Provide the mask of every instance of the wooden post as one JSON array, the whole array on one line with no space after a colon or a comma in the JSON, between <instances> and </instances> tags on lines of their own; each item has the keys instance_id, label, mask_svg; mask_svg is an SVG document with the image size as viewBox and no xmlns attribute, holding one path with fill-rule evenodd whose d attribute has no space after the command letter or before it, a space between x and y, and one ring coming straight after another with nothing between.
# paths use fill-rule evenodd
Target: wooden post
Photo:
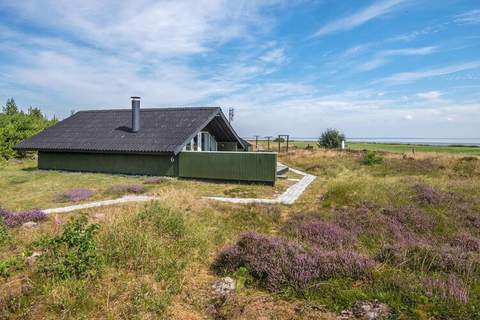
<instances>
[{"instance_id":1,"label":"wooden post","mask_svg":"<svg viewBox=\"0 0 480 320\"><path fill-rule=\"evenodd\" d=\"M288 155L289 143L289 135L286 135L286 144L287 142L286 147L286 151Z\"/></svg>"},{"instance_id":2,"label":"wooden post","mask_svg":"<svg viewBox=\"0 0 480 320\"><path fill-rule=\"evenodd\" d=\"M270 139L273 137L270 136L265 137L267 140L267 151L270 151Z\"/></svg>"},{"instance_id":3,"label":"wooden post","mask_svg":"<svg viewBox=\"0 0 480 320\"><path fill-rule=\"evenodd\" d=\"M281 151L281 135L278 135L278 153L282 152Z\"/></svg>"},{"instance_id":4,"label":"wooden post","mask_svg":"<svg viewBox=\"0 0 480 320\"><path fill-rule=\"evenodd\" d=\"M258 140L259 136L257 135L255 135L255 150L258 151Z\"/></svg>"}]
</instances>

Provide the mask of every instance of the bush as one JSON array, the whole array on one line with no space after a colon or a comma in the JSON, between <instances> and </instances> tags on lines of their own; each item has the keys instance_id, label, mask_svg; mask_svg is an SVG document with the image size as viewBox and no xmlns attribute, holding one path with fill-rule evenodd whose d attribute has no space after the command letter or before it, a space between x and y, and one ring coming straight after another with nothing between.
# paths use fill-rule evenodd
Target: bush
<instances>
[{"instance_id":1,"label":"bush","mask_svg":"<svg viewBox=\"0 0 480 320\"><path fill-rule=\"evenodd\" d=\"M96 193L93 191L88 189L84 189L78 188L77 189L73 189L67 190L61 193L56 196L56 200L60 202L75 201L73 202L85 200L93 196Z\"/></svg>"},{"instance_id":2,"label":"bush","mask_svg":"<svg viewBox=\"0 0 480 320\"><path fill-rule=\"evenodd\" d=\"M37 222L42 221L47 219L47 215L43 211L36 209L26 211L17 213L13 213L4 209L0 208L0 218L3 219L3 223L8 227L13 228L11 227L16 227L22 225L22 224L30 221Z\"/></svg>"},{"instance_id":3,"label":"bush","mask_svg":"<svg viewBox=\"0 0 480 320\"><path fill-rule=\"evenodd\" d=\"M62 279L77 278L87 278L96 276L101 269L102 263L97 251L95 236L99 227L99 224L88 224L87 217L83 216L72 220L66 224L62 234L51 237L47 237L41 240L37 243L43 253L39 258L38 272L46 277L52 277Z\"/></svg>"},{"instance_id":4,"label":"bush","mask_svg":"<svg viewBox=\"0 0 480 320\"><path fill-rule=\"evenodd\" d=\"M159 184L165 181L166 181L166 179L162 177L148 177L142 182L145 184Z\"/></svg>"},{"instance_id":5,"label":"bush","mask_svg":"<svg viewBox=\"0 0 480 320\"><path fill-rule=\"evenodd\" d=\"M242 267L246 268L254 279L262 286L272 291L279 291L289 288L300 290L304 289L316 280L328 279L332 277L350 277L354 279L358 279L369 275L374 265L372 260L352 251L326 251L319 249L308 252L295 242L280 238L264 236L251 232L243 234L235 244L223 250L217 257L212 266L217 273L234 273Z\"/></svg>"},{"instance_id":6,"label":"bush","mask_svg":"<svg viewBox=\"0 0 480 320\"><path fill-rule=\"evenodd\" d=\"M462 234L454 237L450 240L450 245L460 248L464 251L467 252L476 252L480 253L480 240L470 235L466 234Z\"/></svg>"},{"instance_id":7,"label":"bush","mask_svg":"<svg viewBox=\"0 0 480 320\"><path fill-rule=\"evenodd\" d=\"M25 265L24 260L16 256L12 256L5 259L1 260L0 261L0 277L7 278L11 276L13 272L23 269ZM0 307L1 305L1 299L0 301Z\"/></svg>"},{"instance_id":8,"label":"bush","mask_svg":"<svg viewBox=\"0 0 480 320\"><path fill-rule=\"evenodd\" d=\"M145 187L143 185L137 184L118 184L120 185L115 185L110 188L109 192L113 194L118 194L133 193L137 194L142 193L145 191Z\"/></svg>"},{"instance_id":9,"label":"bush","mask_svg":"<svg viewBox=\"0 0 480 320\"><path fill-rule=\"evenodd\" d=\"M283 231L299 240L308 242L316 246L319 246L323 248L333 249L351 246L355 240L354 236L347 230L337 224L323 221L317 217L302 215L298 215L289 220Z\"/></svg>"},{"instance_id":10,"label":"bush","mask_svg":"<svg viewBox=\"0 0 480 320\"><path fill-rule=\"evenodd\" d=\"M469 301L469 294L468 289L461 279L455 275L450 275L445 279L435 279L429 278L425 281L425 285L428 295L435 295L445 300L452 300L466 305Z\"/></svg>"},{"instance_id":11,"label":"bush","mask_svg":"<svg viewBox=\"0 0 480 320\"><path fill-rule=\"evenodd\" d=\"M379 164L383 162L383 158L378 152L372 151L367 151L367 152L361 162L366 165L372 165Z\"/></svg>"},{"instance_id":12,"label":"bush","mask_svg":"<svg viewBox=\"0 0 480 320\"><path fill-rule=\"evenodd\" d=\"M321 147L329 149L340 148L341 146L342 141L345 141L345 135L339 131L335 129L327 129L326 131L322 133L317 143L319 147Z\"/></svg>"},{"instance_id":13,"label":"bush","mask_svg":"<svg viewBox=\"0 0 480 320\"><path fill-rule=\"evenodd\" d=\"M437 205L441 203L443 199L444 198L442 194L434 189L430 186L426 184L420 183L416 183L413 188L416 194L417 198L418 201L422 203L433 205Z\"/></svg>"}]
</instances>

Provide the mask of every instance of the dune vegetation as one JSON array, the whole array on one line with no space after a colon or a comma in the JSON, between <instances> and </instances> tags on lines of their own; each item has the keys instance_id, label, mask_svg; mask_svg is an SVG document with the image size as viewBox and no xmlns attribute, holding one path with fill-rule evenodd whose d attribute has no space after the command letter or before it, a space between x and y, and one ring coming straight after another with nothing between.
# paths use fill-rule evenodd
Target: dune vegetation
<instances>
[{"instance_id":1,"label":"dune vegetation","mask_svg":"<svg viewBox=\"0 0 480 320\"><path fill-rule=\"evenodd\" d=\"M294 205L237 205L206 200L203 195L273 197L288 186L287 179L274 188L260 185L241 185L186 180L37 171L32 160L10 161L1 167L0 224L0 318L188 319L336 319L341 313L345 314L360 302L377 301L387 306L391 319L479 319L480 291L480 159L475 157L417 153L414 157L386 153L370 155L361 151L345 152L297 149L280 155L282 162L318 177ZM106 207L44 217L32 209L68 205L140 192L159 196L157 202ZM213 292L212 285L226 275L236 280L236 289L221 298ZM23 226L25 219L35 221L37 225Z\"/></svg>"}]
</instances>

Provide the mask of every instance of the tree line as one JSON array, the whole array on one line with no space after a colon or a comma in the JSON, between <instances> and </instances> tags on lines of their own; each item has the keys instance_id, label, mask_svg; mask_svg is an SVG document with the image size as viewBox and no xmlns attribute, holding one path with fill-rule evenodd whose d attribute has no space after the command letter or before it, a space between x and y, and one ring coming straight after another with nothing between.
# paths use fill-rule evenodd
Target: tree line
<instances>
[{"instance_id":1,"label":"tree line","mask_svg":"<svg viewBox=\"0 0 480 320\"><path fill-rule=\"evenodd\" d=\"M27 112L20 110L13 98L7 100L0 113L0 160L7 160L13 158L21 158L26 156L25 152L14 151L12 147L25 139L36 134L58 122L57 118L48 119L48 117L42 113L40 109L36 107L30 107Z\"/></svg>"}]
</instances>

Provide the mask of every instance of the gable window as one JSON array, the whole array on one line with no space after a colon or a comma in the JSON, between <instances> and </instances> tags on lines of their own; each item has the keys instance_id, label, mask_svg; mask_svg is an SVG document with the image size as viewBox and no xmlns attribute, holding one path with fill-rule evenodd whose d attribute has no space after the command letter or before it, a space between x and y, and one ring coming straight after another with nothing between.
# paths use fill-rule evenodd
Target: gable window
<instances>
[{"instance_id":1,"label":"gable window","mask_svg":"<svg viewBox=\"0 0 480 320\"><path fill-rule=\"evenodd\" d=\"M216 140L214 136L212 135L207 131L203 131L194 136L194 137L191 141L186 144L183 150L186 151L217 151L218 149L218 145Z\"/></svg>"}]
</instances>

